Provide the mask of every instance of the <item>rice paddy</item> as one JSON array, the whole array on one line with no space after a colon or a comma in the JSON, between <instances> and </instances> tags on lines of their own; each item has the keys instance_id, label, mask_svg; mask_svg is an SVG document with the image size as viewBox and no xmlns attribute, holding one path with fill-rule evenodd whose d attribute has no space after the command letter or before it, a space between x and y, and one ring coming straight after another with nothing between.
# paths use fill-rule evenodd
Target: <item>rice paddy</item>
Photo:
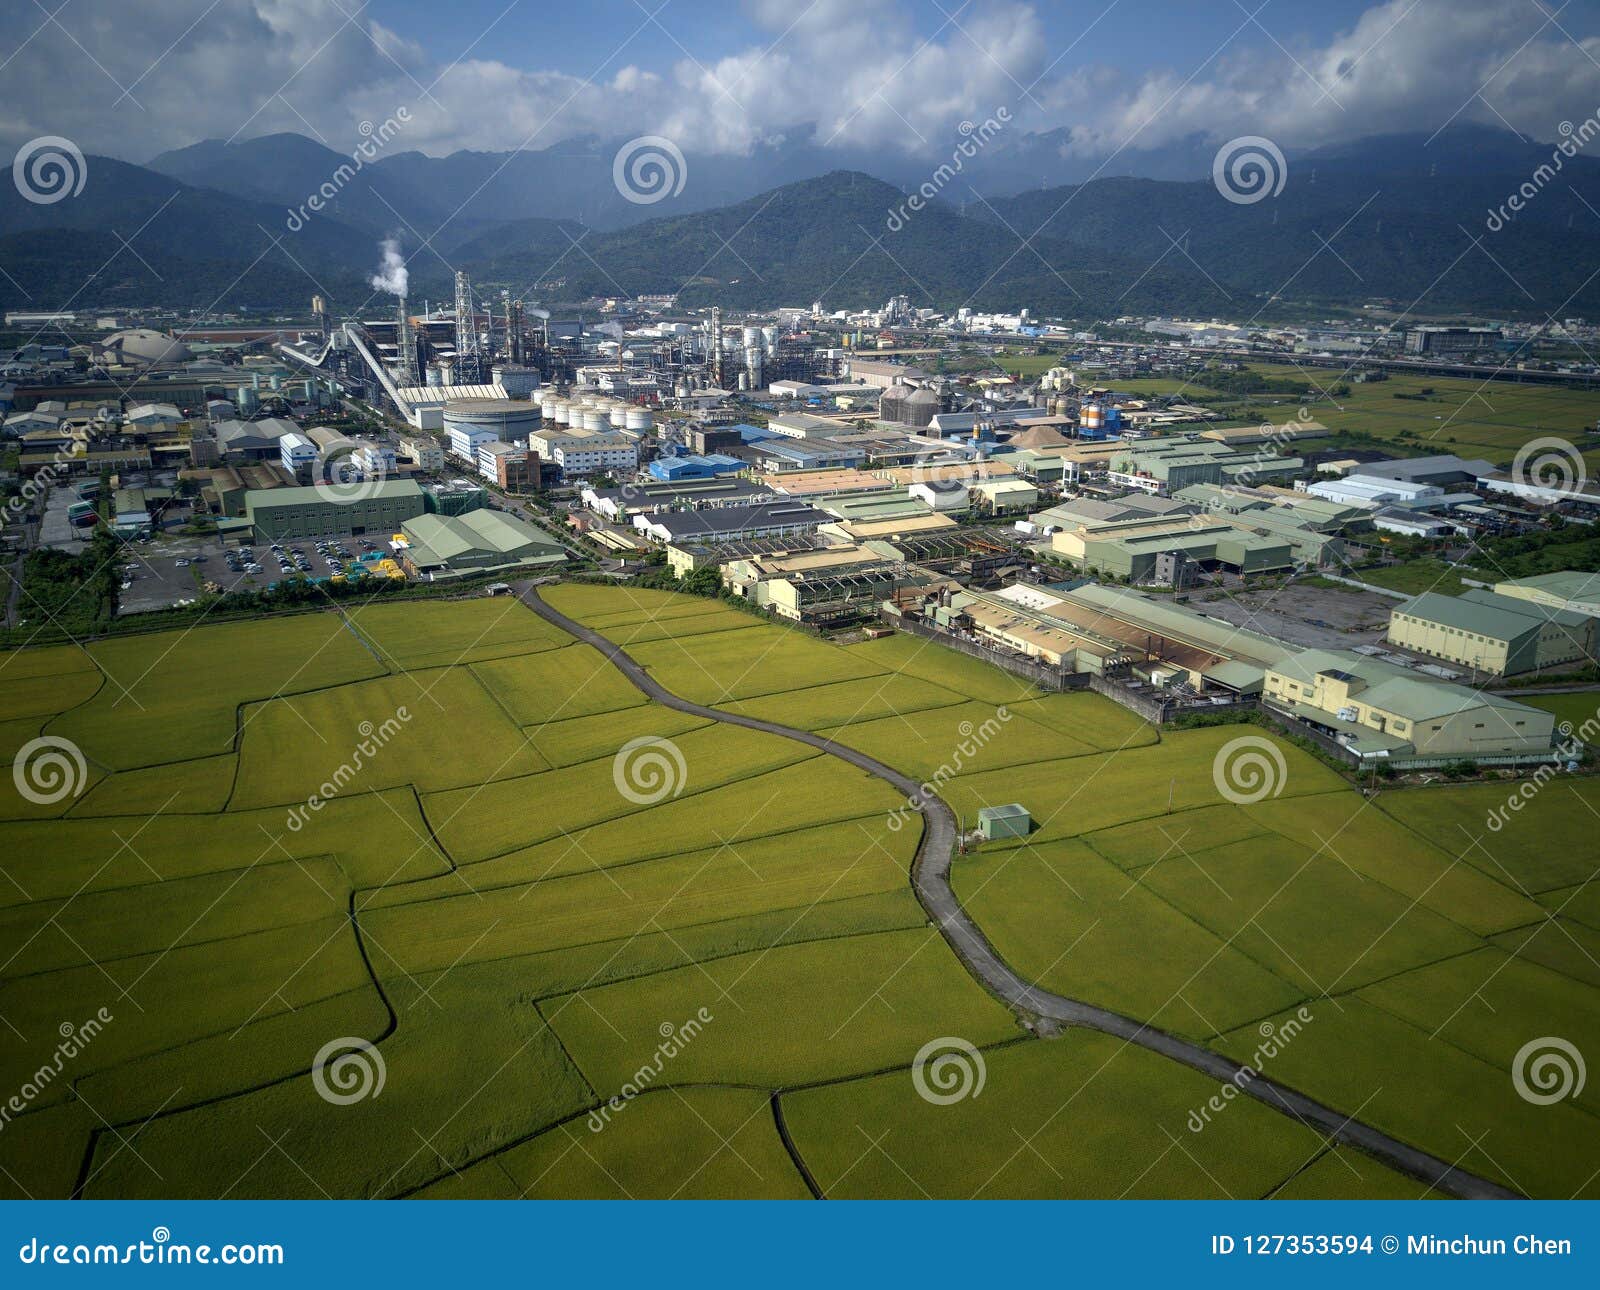
<instances>
[{"instance_id":1,"label":"rice paddy","mask_svg":"<svg viewBox=\"0 0 1600 1290\"><path fill-rule=\"evenodd\" d=\"M908 879L920 827L901 827L898 796L879 779L793 740L684 715L647 700L596 654L508 598L374 606L0 655L0 740L12 754L43 735L70 742L84 757L71 791L46 803L0 788L0 1012L21 1040L0 1050L0 1085L32 1091L0 1133L0 1194L47 1196L787 1197L960 1196L1419 1196L1429 1188L1246 1098L1193 1125L1218 1086L1184 1066L1085 1029L1040 1038L974 980L918 905ZM954 862L954 889L1002 957L1042 988L1111 1008L1249 1062L1278 1033L1265 1073L1443 1158L1530 1195L1594 1194L1595 1089L1540 1107L1517 1095L1518 1052L1540 1035L1600 1053L1600 892L1591 882L1595 780L1560 776L1500 828L1486 823L1514 785L1358 793L1320 762L1285 743L1277 793L1243 806L1222 796L1212 766L1237 728L1159 732L1097 694L1042 694L1009 673L902 635L845 647L760 622L743 611L672 593L572 584L549 588L551 604L619 641L664 685L690 699L814 731L929 780L969 825L980 807L1020 801L1035 820L1028 837L985 842ZM980 1089L944 1102L925 1097L924 1051L956 1037Z\"/></svg>"}]
</instances>

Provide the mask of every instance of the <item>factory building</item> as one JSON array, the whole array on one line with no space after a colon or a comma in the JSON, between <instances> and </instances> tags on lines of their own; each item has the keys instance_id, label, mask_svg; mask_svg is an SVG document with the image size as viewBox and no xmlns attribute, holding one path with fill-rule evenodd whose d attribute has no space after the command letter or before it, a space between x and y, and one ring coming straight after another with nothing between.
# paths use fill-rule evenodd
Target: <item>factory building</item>
<instances>
[{"instance_id":1,"label":"factory building","mask_svg":"<svg viewBox=\"0 0 1600 1290\"><path fill-rule=\"evenodd\" d=\"M867 460L868 453L862 448L846 446L830 440L769 439L746 446L741 455L749 457L760 471L771 473L795 470L813 471L821 469L856 465Z\"/></svg>"},{"instance_id":2,"label":"factory building","mask_svg":"<svg viewBox=\"0 0 1600 1290\"><path fill-rule=\"evenodd\" d=\"M299 427L292 421L282 418L265 418L258 421L227 421L219 424L216 435L219 450L224 459L230 463L254 461L281 460L280 441L284 435L298 431Z\"/></svg>"},{"instance_id":3,"label":"factory building","mask_svg":"<svg viewBox=\"0 0 1600 1290\"><path fill-rule=\"evenodd\" d=\"M525 446L510 444L495 438L477 445L477 471L483 478L505 490L521 490L527 488L529 451Z\"/></svg>"},{"instance_id":4,"label":"factory building","mask_svg":"<svg viewBox=\"0 0 1600 1290\"><path fill-rule=\"evenodd\" d=\"M1425 592L1394 609L1386 638L1394 645L1495 676L1509 676L1563 664L1594 662L1596 620L1588 615L1474 588L1457 597Z\"/></svg>"},{"instance_id":5,"label":"factory building","mask_svg":"<svg viewBox=\"0 0 1600 1290\"><path fill-rule=\"evenodd\" d=\"M988 514L998 516L1024 514L1039 504L1039 491L1035 485L1024 480L998 478L980 481L973 485L972 490L978 509Z\"/></svg>"},{"instance_id":6,"label":"factory building","mask_svg":"<svg viewBox=\"0 0 1600 1290\"><path fill-rule=\"evenodd\" d=\"M286 487L265 491L251 490L245 494L244 513L258 541L272 541L332 534L394 533L405 520L425 513L425 492L413 481L384 481L354 490L336 490L323 487Z\"/></svg>"},{"instance_id":7,"label":"factory building","mask_svg":"<svg viewBox=\"0 0 1600 1290\"><path fill-rule=\"evenodd\" d=\"M746 505L775 499L769 490L747 479L720 477L706 480L668 481L648 481L607 488L585 487L579 495L583 505L596 514L613 521L628 521L636 514L664 510Z\"/></svg>"},{"instance_id":8,"label":"factory building","mask_svg":"<svg viewBox=\"0 0 1600 1290\"><path fill-rule=\"evenodd\" d=\"M1473 353L1494 349L1504 337L1500 329L1476 327L1423 325L1407 328L1404 340L1405 353L1424 355Z\"/></svg>"},{"instance_id":9,"label":"factory building","mask_svg":"<svg viewBox=\"0 0 1600 1290\"><path fill-rule=\"evenodd\" d=\"M1180 679L1197 690L1229 694L1251 694L1261 691L1266 669L1290 651L1282 643L1141 592L1090 583L1064 590L1019 582L998 592L961 591L949 599L955 621L981 639L1074 672L1098 674L1129 672L1159 686Z\"/></svg>"},{"instance_id":10,"label":"factory building","mask_svg":"<svg viewBox=\"0 0 1600 1290\"><path fill-rule=\"evenodd\" d=\"M312 479L319 455L316 445L305 435L296 431L285 434L279 439L280 459L282 467L302 483L309 483Z\"/></svg>"},{"instance_id":11,"label":"factory building","mask_svg":"<svg viewBox=\"0 0 1600 1290\"><path fill-rule=\"evenodd\" d=\"M489 572L552 567L564 563L567 557L559 543L532 524L501 512L481 509L459 516L425 514L403 521L400 528L408 544L400 558L410 574L425 580L438 580Z\"/></svg>"},{"instance_id":12,"label":"factory building","mask_svg":"<svg viewBox=\"0 0 1600 1290\"><path fill-rule=\"evenodd\" d=\"M638 449L636 441L623 433L608 433L596 431L562 431L558 429L537 430L527 438L530 449L546 460L554 462L568 478L586 477L592 474L618 472L632 473L638 469Z\"/></svg>"},{"instance_id":13,"label":"factory building","mask_svg":"<svg viewBox=\"0 0 1600 1290\"><path fill-rule=\"evenodd\" d=\"M1109 458L1108 481L1117 487L1169 495L1194 484L1252 483L1264 479L1291 477L1305 468L1303 460L1295 457L1279 457L1264 448L1250 453L1188 435L1164 440L1142 441L1135 446L1121 447Z\"/></svg>"},{"instance_id":14,"label":"factory building","mask_svg":"<svg viewBox=\"0 0 1600 1290\"><path fill-rule=\"evenodd\" d=\"M422 435L400 438L400 452L414 464L416 468L429 473L443 472L445 462L443 448L430 436Z\"/></svg>"},{"instance_id":15,"label":"factory building","mask_svg":"<svg viewBox=\"0 0 1600 1290\"><path fill-rule=\"evenodd\" d=\"M1400 764L1441 763L1457 760L1549 760L1553 755L1554 715L1509 700L1452 683L1425 678L1403 668L1351 652L1311 650L1293 653L1267 669L1262 695L1266 706L1303 723L1340 745L1361 766L1389 761Z\"/></svg>"},{"instance_id":16,"label":"factory building","mask_svg":"<svg viewBox=\"0 0 1600 1290\"><path fill-rule=\"evenodd\" d=\"M718 453L705 455L661 457L649 464L649 473L656 479L667 481L714 477L721 474L738 473L748 466L742 459Z\"/></svg>"},{"instance_id":17,"label":"factory building","mask_svg":"<svg viewBox=\"0 0 1600 1290\"><path fill-rule=\"evenodd\" d=\"M873 612L877 603L892 595L901 575L899 563L875 551L858 545L733 558L720 566L725 587L732 593L789 620L823 626Z\"/></svg>"},{"instance_id":18,"label":"factory building","mask_svg":"<svg viewBox=\"0 0 1600 1290\"><path fill-rule=\"evenodd\" d=\"M1498 594L1524 600L1543 607L1574 612L1600 618L1600 573L1584 572L1558 572L1500 582L1494 589Z\"/></svg>"},{"instance_id":19,"label":"factory building","mask_svg":"<svg viewBox=\"0 0 1600 1290\"><path fill-rule=\"evenodd\" d=\"M450 427L447 433L447 441L450 455L463 463L476 468L479 447L485 443L500 442L496 433L491 429L469 425Z\"/></svg>"},{"instance_id":20,"label":"factory building","mask_svg":"<svg viewBox=\"0 0 1600 1290\"><path fill-rule=\"evenodd\" d=\"M634 515L634 527L643 535L659 543L681 544L714 541L719 542L761 537L791 536L813 532L830 518L825 512L806 505L784 501L742 506L719 507L688 511L663 511Z\"/></svg>"},{"instance_id":21,"label":"factory building","mask_svg":"<svg viewBox=\"0 0 1600 1290\"><path fill-rule=\"evenodd\" d=\"M1240 528L1226 518L1210 520L1191 515L1166 519L1141 519L1094 522L1055 532L1051 538L1052 550L1082 569L1145 584L1155 584L1158 557L1180 551L1186 559L1204 567L1221 567L1242 575L1293 569L1295 562L1293 545L1287 537Z\"/></svg>"},{"instance_id":22,"label":"factory building","mask_svg":"<svg viewBox=\"0 0 1600 1290\"><path fill-rule=\"evenodd\" d=\"M911 484L907 490L910 496L920 501L934 512L964 512L970 509L970 491L967 483L958 479L925 480Z\"/></svg>"}]
</instances>

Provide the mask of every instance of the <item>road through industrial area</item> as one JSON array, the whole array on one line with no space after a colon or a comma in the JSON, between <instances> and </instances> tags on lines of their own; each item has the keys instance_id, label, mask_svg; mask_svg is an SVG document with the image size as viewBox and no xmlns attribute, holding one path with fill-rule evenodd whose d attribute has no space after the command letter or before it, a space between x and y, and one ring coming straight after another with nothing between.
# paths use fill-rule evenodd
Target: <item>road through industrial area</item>
<instances>
[{"instance_id":1,"label":"road through industrial area","mask_svg":"<svg viewBox=\"0 0 1600 1290\"><path fill-rule=\"evenodd\" d=\"M1339 1144L1355 1148L1443 1193L1467 1199L1515 1199L1516 1193L1401 1141L1202 1046L1105 1008L1042 990L1019 976L999 955L961 905L949 881L959 827L950 807L907 775L863 753L810 732L693 703L665 689L619 645L549 606L530 582L514 584L520 600L536 614L601 652L624 676L651 699L677 711L798 741L857 767L887 782L921 812L925 827L912 866L912 883L920 902L968 972L1034 1027L1041 1021L1096 1030L1178 1062L1238 1090Z\"/></svg>"}]
</instances>

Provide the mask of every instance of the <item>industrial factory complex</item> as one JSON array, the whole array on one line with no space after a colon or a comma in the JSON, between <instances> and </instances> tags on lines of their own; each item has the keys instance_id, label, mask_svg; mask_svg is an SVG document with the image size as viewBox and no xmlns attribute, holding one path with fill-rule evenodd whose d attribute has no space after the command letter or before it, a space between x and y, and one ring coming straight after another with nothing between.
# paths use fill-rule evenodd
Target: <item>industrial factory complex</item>
<instances>
[{"instance_id":1,"label":"industrial factory complex","mask_svg":"<svg viewBox=\"0 0 1600 1290\"><path fill-rule=\"evenodd\" d=\"M1353 762L1423 765L1464 758L1518 763L1554 755L1549 717L1484 690L1493 681L1592 667L1600 605L1586 573L1497 580L1456 593L1375 596L1379 615L1342 640L1313 612L1303 640L1212 609L1212 601L1344 575L1397 541L1455 544L1538 527L1550 514L1592 519L1600 501L1455 454L1397 457L1329 452L1328 431L1305 406L1259 425L1231 424L1195 401L1118 390L1130 366L1083 345L1032 379L944 360L984 328L1039 336L1031 319L929 318L900 296L873 312L830 315L820 304L755 317L676 311L671 302L600 302L587 318L528 306L508 291L484 294L458 273L453 303L419 310L401 293L382 315L334 320L319 297L309 326L259 332L127 329L76 350L36 345L12 355L4 426L22 477L42 476L109 480L105 499L89 488L46 527L68 545L103 523L129 541L155 541L177 522L214 532L234 581L207 581L212 592L302 579L334 585L377 575L427 582L558 570L577 560L614 577L692 577L770 618L825 632L875 623L942 639L1059 689L1090 684L1162 720L1189 708L1259 707ZM1454 339L1427 332L1409 352L1427 354ZM270 545L281 579L260 562Z\"/></svg>"}]
</instances>

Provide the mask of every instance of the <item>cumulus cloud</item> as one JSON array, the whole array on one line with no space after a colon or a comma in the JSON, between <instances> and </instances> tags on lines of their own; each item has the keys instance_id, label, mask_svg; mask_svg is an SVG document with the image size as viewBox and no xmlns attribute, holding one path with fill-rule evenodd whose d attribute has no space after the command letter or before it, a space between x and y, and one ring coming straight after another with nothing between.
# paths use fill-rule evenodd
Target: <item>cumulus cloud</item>
<instances>
[{"instance_id":1,"label":"cumulus cloud","mask_svg":"<svg viewBox=\"0 0 1600 1290\"><path fill-rule=\"evenodd\" d=\"M403 105L412 113L403 146L439 156L458 149L541 148L575 138L666 134L687 150L742 154L761 144L803 135L825 145L932 156L947 153L963 121L981 121L1005 105L1020 131L1059 131L1067 154L1125 159L1188 137L1265 133L1289 149L1457 120L1498 122L1545 140L1600 107L1600 38L1574 38L1532 6L1493 0L1387 0L1322 44L1244 24L1236 40L1216 51L1196 49L1191 66L1145 67L1123 41L1108 62L1107 43L1089 39L1070 51L1052 47L1042 0L975 0L929 37L915 25L907 0L747 0L745 10L762 34L749 48L714 56L689 46L668 65L646 69L634 60L667 39L649 23L600 68L574 70L519 65L490 39L449 65L355 8L314 0L174 0L130 11L124 0L76 0L55 22L43 12L13 27L0 76L0 139L14 147L37 134L65 134L87 150L138 160L204 136L244 138L285 129L348 150L364 122L383 121ZM1084 6L1085 26L1103 6Z\"/></svg>"}]
</instances>

